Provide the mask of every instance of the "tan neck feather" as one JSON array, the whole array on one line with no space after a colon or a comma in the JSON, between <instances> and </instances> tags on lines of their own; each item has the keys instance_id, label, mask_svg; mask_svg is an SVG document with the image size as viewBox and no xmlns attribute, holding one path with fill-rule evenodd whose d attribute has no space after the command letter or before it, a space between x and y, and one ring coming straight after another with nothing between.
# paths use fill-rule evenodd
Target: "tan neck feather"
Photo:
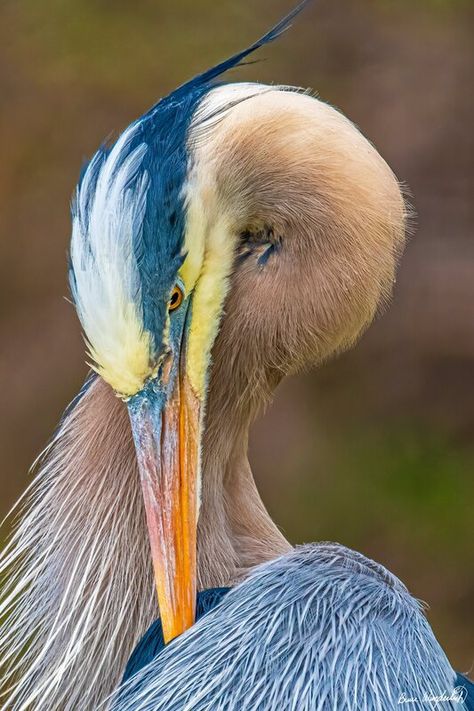
<instances>
[{"instance_id":1,"label":"tan neck feather","mask_svg":"<svg viewBox=\"0 0 474 711\"><path fill-rule=\"evenodd\" d=\"M210 415L204 438L202 470L202 498L198 529L198 563L199 587L203 589L216 586L231 585L246 575L249 569L258 564L271 559L289 550L290 546L269 515L258 493L247 456L249 418L239 422L239 411L231 413L213 410Z\"/></svg>"}]
</instances>

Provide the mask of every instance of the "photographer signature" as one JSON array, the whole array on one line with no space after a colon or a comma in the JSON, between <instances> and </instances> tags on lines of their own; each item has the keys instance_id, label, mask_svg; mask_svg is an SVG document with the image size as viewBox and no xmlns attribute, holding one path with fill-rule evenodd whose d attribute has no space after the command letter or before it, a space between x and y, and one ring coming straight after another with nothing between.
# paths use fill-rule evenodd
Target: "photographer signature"
<instances>
[{"instance_id":1,"label":"photographer signature","mask_svg":"<svg viewBox=\"0 0 474 711\"><path fill-rule=\"evenodd\" d=\"M467 689L463 686L457 686L450 693L444 692L440 694L437 694L429 692L425 692L422 697L410 696L404 693L401 693L398 699L398 704L431 703L435 702L439 703L448 702L463 703L467 696Z\"/></svg>"}]
</instances>

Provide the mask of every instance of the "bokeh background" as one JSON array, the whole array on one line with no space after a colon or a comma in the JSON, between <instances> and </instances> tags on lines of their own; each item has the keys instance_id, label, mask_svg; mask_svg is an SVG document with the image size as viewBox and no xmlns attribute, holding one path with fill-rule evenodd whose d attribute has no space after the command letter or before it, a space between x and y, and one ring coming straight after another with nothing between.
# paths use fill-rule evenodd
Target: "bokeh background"
<instances>
[{"instance_id":1,"label":"bokeh background","mask_svg":"<svg viewBox=\"0 0 474 711\"><path fill-rule=\"evenodd\" d=\"M316 89L322 98L342 109L372 140L408 188L417 212L417 230L404 255L391 308L372 327L356 349L316 372L287 381L277 393L274 406L254 429L250 451L256 477L269 510L293 542L335 539L380 560L403 579L414 594L430 604L429 619L452 661L460 671L472 671L474 660L474 444L474 183L473 79L474 73L474 5L460 0L320 0L307 9L288 34L259 54L268 60L233 72L235 78L295 84ZM86 372L81 335L72 307L67 303L66 256L69 234L69 200L81 166L104 138L121 130L166 91L253 40L290 7L286 0L168 0L2 0L0 7L0 183L1 453L0 488L2 512L6 512L28 481L27 469L48 439L65 405L79 388Z\"/></svg>"}]
</instances>

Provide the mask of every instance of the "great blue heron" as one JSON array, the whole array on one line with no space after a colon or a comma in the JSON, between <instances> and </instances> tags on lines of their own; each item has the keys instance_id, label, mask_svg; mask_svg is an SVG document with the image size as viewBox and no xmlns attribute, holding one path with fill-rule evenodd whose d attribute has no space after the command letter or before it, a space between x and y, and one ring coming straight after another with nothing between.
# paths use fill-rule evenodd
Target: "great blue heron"
<instances>
[{"instance_id":1,"label":"great blue heron","mask_svg":"<svg viewBox=\"0 0 474 711\"><path fill-rule=\"evenodd\" d=\"M25 500L25 513L3 556L4 583L2 643L8 690L3 709L94 710L106 702L122 709L260 709L310 711L318 709L393 709L403 696L421 699L410 708L438 708L438 700L421 701L423 694L450 694L442 708L459 708L455 675L418 606L400 582L380 566L338 545L326 544L293 550L270 518L258 494L247 459L248 426L284 376L351 346L390 292L405 233L405 207L397 180L375 149L341 113L304 92L291 87L219 82L224 72L285 30L297 9L258 42L174 91L124 131L113 146L100 148L84 171L74 198L70 269L71 288L94 372L63 419ZM107 702L118 686L130 653L159 612L164 641L174 640ZM196 590L231 587L215 609L194 625Z\"/></svg>"}]
</instances>

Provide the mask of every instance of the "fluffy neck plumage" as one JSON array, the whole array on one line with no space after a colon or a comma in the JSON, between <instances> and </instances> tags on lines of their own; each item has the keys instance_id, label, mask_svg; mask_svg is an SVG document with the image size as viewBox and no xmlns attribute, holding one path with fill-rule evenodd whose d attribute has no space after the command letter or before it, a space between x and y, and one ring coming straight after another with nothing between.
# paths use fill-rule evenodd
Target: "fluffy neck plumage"
<instances>
[{"instance_id":1,"label":"fluffy neck plumage","mask_svg":"<svg viewBox=\"0 0 474 711\"><path fill-rule=\"evenodd\" d=\"M222 353L226 348L224 322L223 327L224 342L218 337L213 354L214 365L212 370L202 453L202 497L198 533L198 571L200 588L232 584L244 576L250 568L289 550L290 546L270 517L258 493L247 456L249 427L269 396L269 384L262 372L262 379L253 380L248 372L240 375L238 367L233 373L228 372L236 364Z\"/></svg>"},{"instance_id":2,"label":"fluffy neck plumage","mask_svg":"<svg viewBox=\"0 0 474 711\"><path fill-rule=\"evenodd\" d=\"M136 461L126 409L102 380L96 378L64 419L42 463L24 503L24 515L0 561L0 570L5 577L0 604L0 649L9 684L17 682L2 709L34 709L39 699L48 699L48 709L96 708L117 687L131 651L158 613ZM288 545L271 521L256 490L246 456L250 411L240 420L238 409L212 410L222 401L223 390L213 389L208 407L209 425L204 435L202 505L199 527L199 587L229 584L244 576L250 567L287 549Z\"/></svg>"}]
</instances>

